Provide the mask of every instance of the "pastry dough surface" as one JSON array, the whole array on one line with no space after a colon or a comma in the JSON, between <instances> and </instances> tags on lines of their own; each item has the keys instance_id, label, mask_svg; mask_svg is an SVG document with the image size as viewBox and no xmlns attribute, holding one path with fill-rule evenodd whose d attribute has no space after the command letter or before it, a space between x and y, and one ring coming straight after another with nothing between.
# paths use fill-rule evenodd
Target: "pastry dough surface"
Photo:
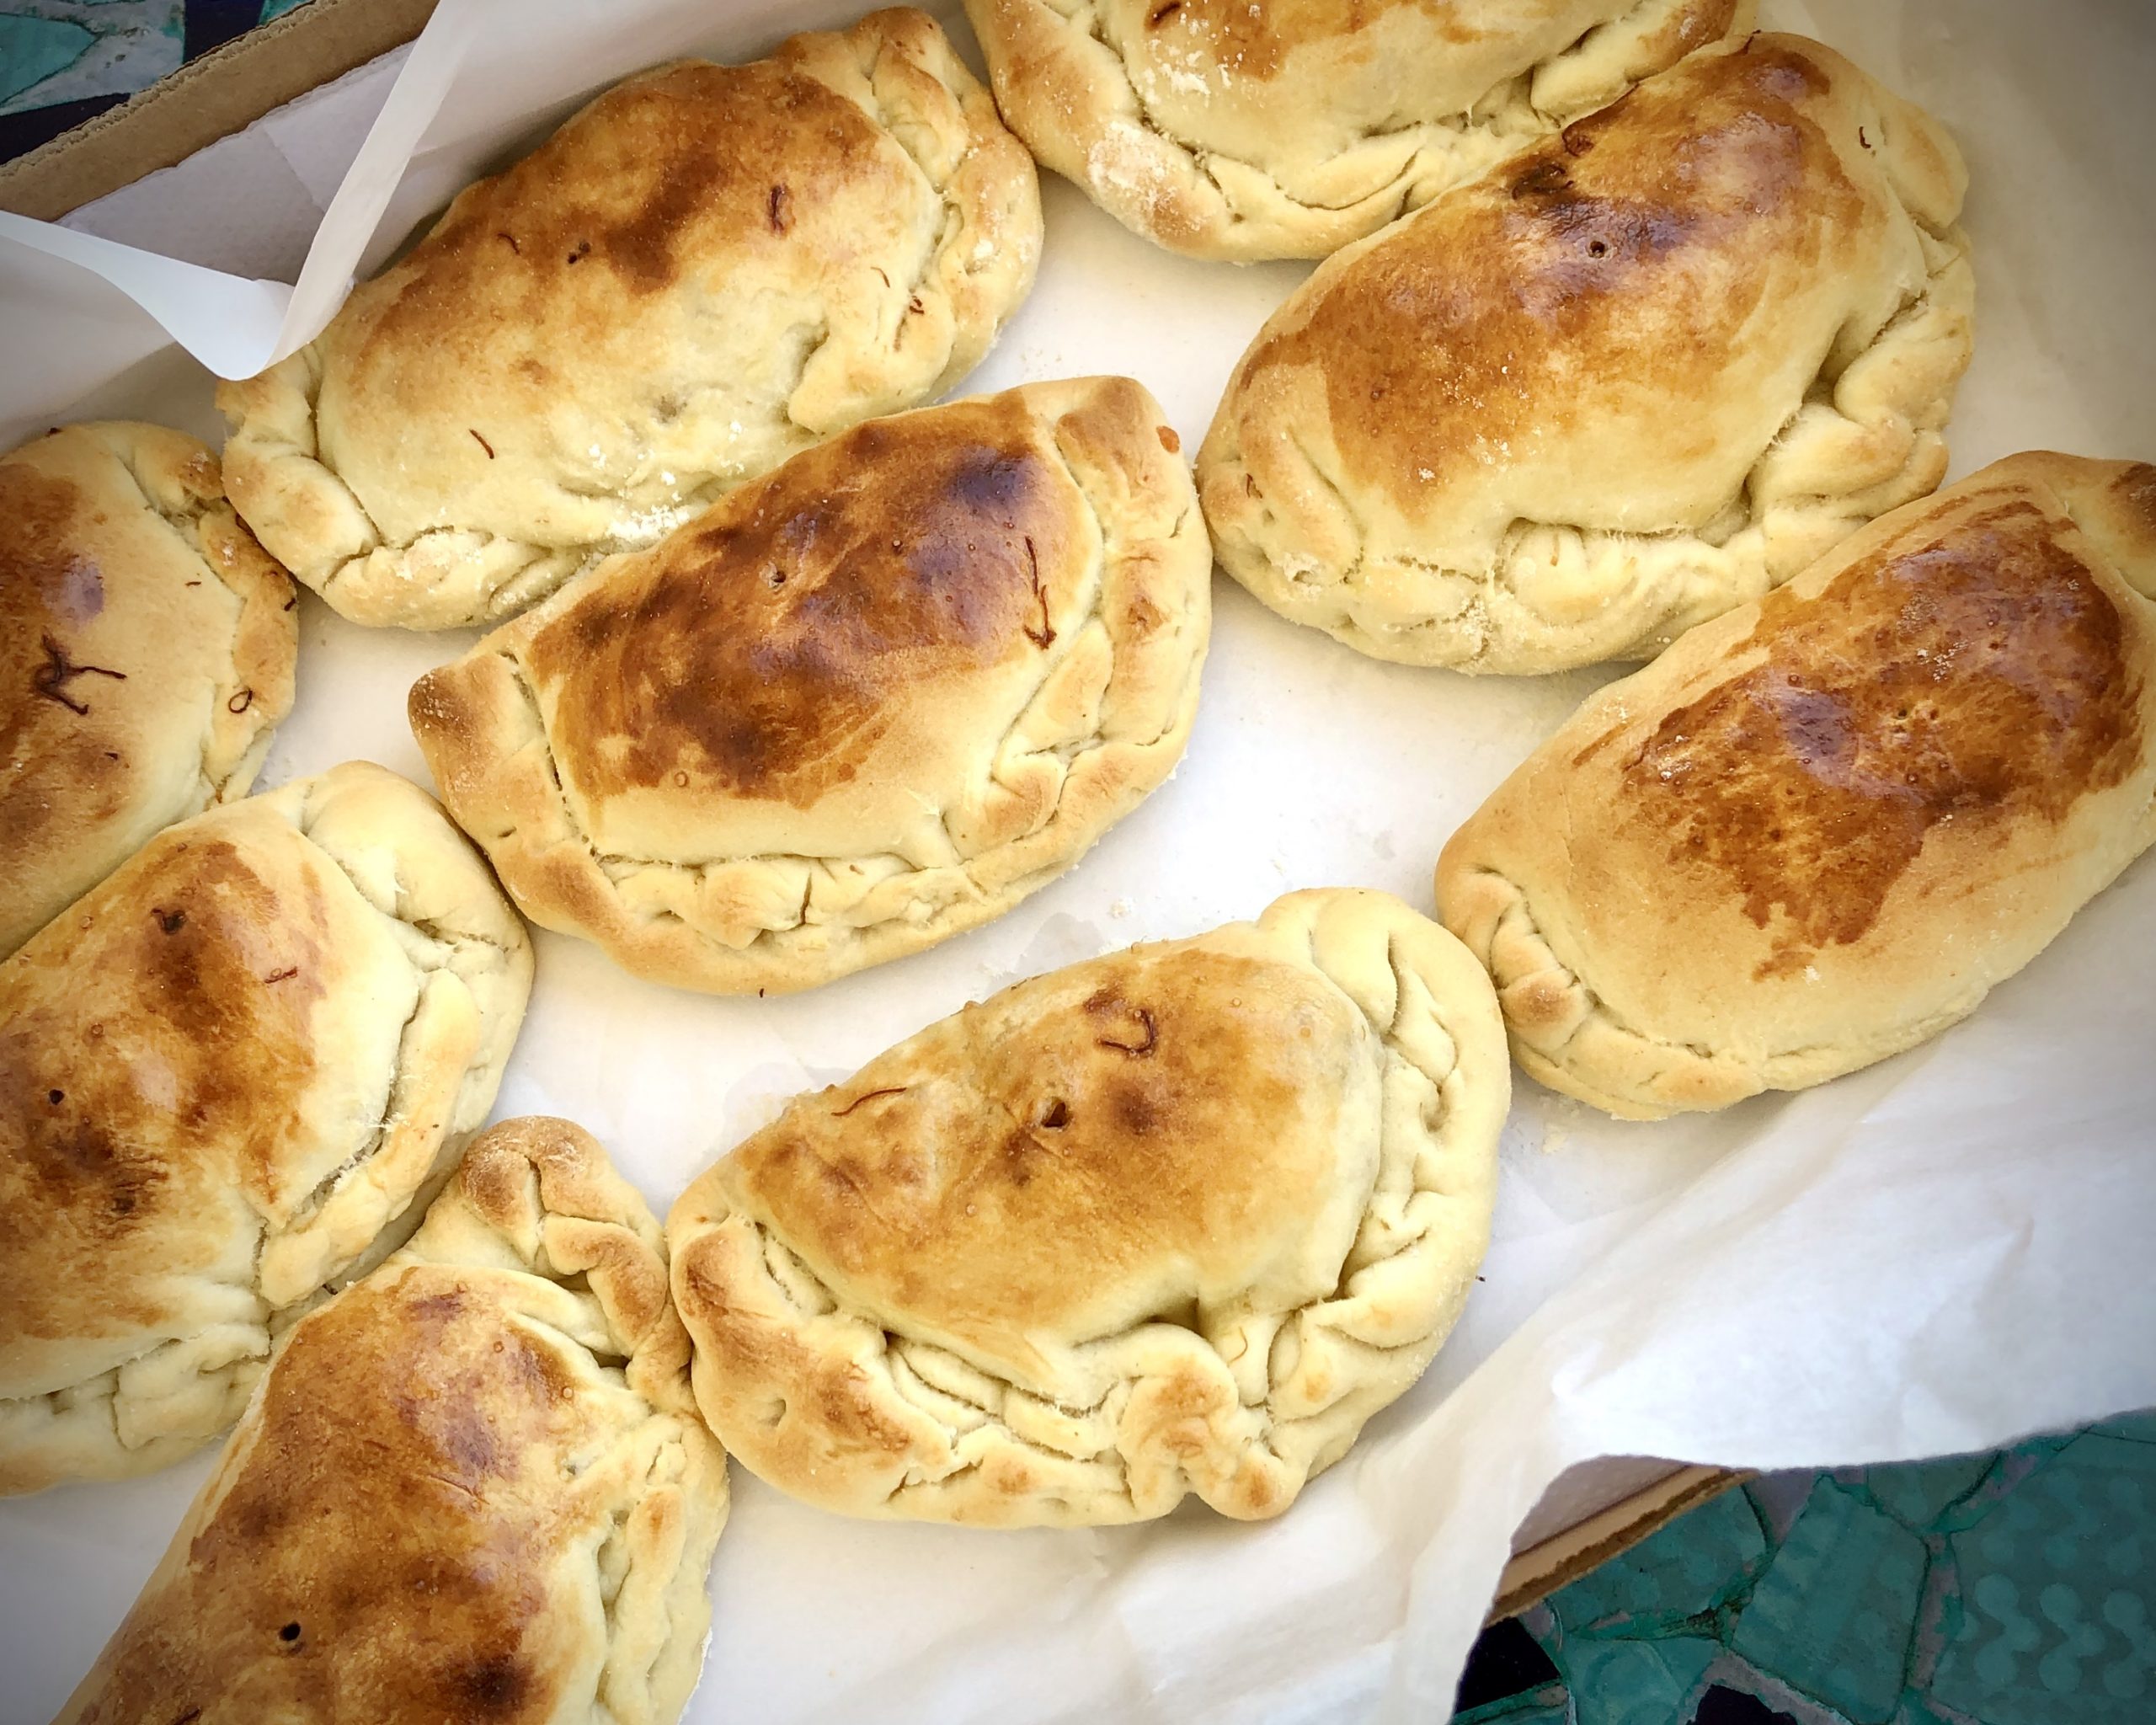
<instances>
[{"instance_id":1,"label":"pastry dough surface","mask_svg":"<svg viewBox=\"0 0 2156 1725\"><path fill-rule=\"evenodd\" d=\"M1417 208L1711 41L1750 29L1753 0L966 0L1003 114L1043 164L1072 179L1127 227L1169 248L1193 256L1238 260L1323 256Z\"/></svg>"},{"instance_id":2,"label":"pastry dough surface","mask_svg":"<svg viewBox=\"0 0 2156 1725\"><path fill-rule=\"evenodd\" d=\"M1691 632L1653 665L1596 695L1446 845L1437 877L1444 921L1492 970L1521 1066L1540 1081L1620 1115L1646 1118L1724 1106L1766 1089L1802 1089L1918 1045L1975 1011L1990 989L2029 964L2156 836L2156 467L2025 453L1880 521L1769 597Z\"/></svg>"},{"instance_id":3,"label":"pastry dough surface","mask_svg":"<svg viewBox=\"0 0 2156 1725\"><path fill-rule=\"evenodd\" d=\"M924 948L998 915L1060 873L1173 770L1192 724L1209 626L1210 555L1187 470L1156 403L1129 379L1104 378L1033 385L857 427L737 492L650 553L616 558L414 686L411 720L449 806L534 921L594 940L638 975L720 993L799 989Z\"/></svg>"},{"instance_id":4,"label":"pastry dough surface","mask_svg":"<svg viewBox=\"0 0 2156 1725\"><path fill-rule=\"evenodd\" d=\"M1419 1375L1459 1316L1486 1246L1510 1072L1489 981L1454 940L1384 894L1339 890L1291 895L1253 923L1115 953L1023 983L918 1033L835 1088L803 1097L691 1185L668 1219L675 1298L693 1341L698 1403L728 1450L765 1479L814 1503L852 1514L1000 1525L1102 1525L1165 1514L1188 1492L1237 1518L1277 1515Z\"/></svg>"},{"instance_id":5,"label":"pastry dough surface","mask_svg":"<svg viewBox=\"0 0 2156 1725\"><path fill-rule=\"evenodd\" d=\"M1236 370L1198 461L1199 487L1222 565L1269 607L1382 660L1521 675L1656 654L1679 633L1785 581L1870 520L1934 490L1948 465L1942 430L1971 353L1973 284L1960 216L1967 176L1944 131L1830 50L1797 36L1762 35L1700 54L1391 230L1331 259L1274 314Z\"/></svg>"},{"instance_id":6,"label":"pastry dough surface","mask_svg":"<svg viewBox=\"0 0 2156 1725\"><path fill-rule=\"evenodd\" d=\"M166 825L247 792L293 698L297 633L292 584L238 522L225 499L217 458L196 440L159 426L111 421L64 427L0 457L0 958L14 949Z\"/></svg>"},{"instance_id":7,"label":"pastry dough surface","mask_svg":"<svg viewBox=\"0 0 2156 1725\"><path fill-rule=\"evenodd\" d=\"M589 1136L565 1121L523 1118L481 1137L408 1247L292 1327L157 1571L60 1719L66 1725L193 1720L202 1725L423 1725L480 1720L550 1725L670 1725L700 1671L709 1612L706 1574L728 1510L723 1454L696 1416L686 1377L687 1342L667 1297L663 1236L650 1213Z\"/></svg>"},{"instance_id":8,"label":"pastry dough surface","mask_svg":"<svg viewBox=\"0 0 2156 1725\"><path fill-rule=\"evenodd\" d=\"M355 622L434 629L508 617L609 553L648 545L725 491L847 425L931 399L973 368L1032 285L1042 227L1034 166L934 23L916 10L873 13L843 34L807 33L745 67L687 61L633 77L595 100L520 163L467 190L416 248L354 294L321 339L257 379L225 387L227 480L243 516L302 579Z\"/></svg>"},{"instance_id":9,"label":"pastry dough surface","mask_svg":"<svg viewBox=\"0 0 2156 1725\"><path fill-rule=\"evenodd\" d=\"M325 1286L390 1251L488 1112L522 1016L532 970L525 931L481 862L430 798L385 769L355 762L170 827L0 967L0 1493L153 1471L208 1441L237 1417L275 1333Z\"/></svg>"}]
</instances>

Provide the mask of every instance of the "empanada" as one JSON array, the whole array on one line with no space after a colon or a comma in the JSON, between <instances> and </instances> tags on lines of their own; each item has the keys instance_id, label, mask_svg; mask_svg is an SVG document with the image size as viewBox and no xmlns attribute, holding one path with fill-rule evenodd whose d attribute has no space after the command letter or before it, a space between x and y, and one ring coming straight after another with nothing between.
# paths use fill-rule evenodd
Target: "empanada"
<instances>
[{"instance_id":1,"label":"empanada","mask_svg":"<svg viewBox=\"0 0 2156 1725\"><path fill-rule=\"evenodd\" d=\"M261 377L220 393L233 429L225 462L233 500L263 542L342 614L360 622L432 629L505 617L609 553L649 545L725 490L852 423L931 399L974 366L1031 285L1042 234L1035 168L933 21L913 9L874 13L842 34L803 34L745 67L686 61L634 77L598 99L515 167L466 191L416 248L354 294L322 338Z\"/></svg>"},{"instance_id":2,"label":"empanada","mask_svg":"<svg viewBox=\"0 0 2156 1725\"><path fill-rule=\"evenodd\" d=\"M803 988L927 946L992 918L1060 873L1171 772L1188 736L1209 632L1210 555L1187 468L1156 403L1129 379L1035 384L857 427L735 493L653 551L616 558L414 686L411 721L447 804L535 921L594 940L638 975L715 992L766 992Z\"/></svg>"},{"instance_id":3,"label":"empanada","mask_svg":"<svg viewBox=\"0 0 2156 1725\"><path fill-rule=\"evenodd\" d=\"M1380 659L1486 672L1536 673L1657 653L1678 633L1786 580L1870 519L1932 491L1947 470L1941 430L1971 352L1973 283L1959 216L1966 174L1947 135L1832 51L1796 36L1764 35L1695 56L1502 168L1327 263L1276 312L1235 372L1198 462L1200 491L1223 566L1272 608Z\"/></svg>"},{"instance_id":4,"label":"empanada","mask_svg":"<svg viewBox=\"0 0 2156 1725\"><path fill-rule=\"evenodd\" d=\"M217 460L201 443L179 432L143 424L97 423L59 429L0 457L0 957L5 957L165 825L247 792L293 698L297 640L294 588L226 505Z\"/></svg>"},{"instance_id":5,"label":"empanada","mask_svg":"<svg viewBox=\"0 0 2156 1725\"><path fill-rule=\"evenodd\" d=\"M1196 257L1241 260L1320 257L1374 232L1713 40L1750 28L1755 0L966 0L1003 115L1043 164L1072 179L1125 226L1171 249Z\"/></svg>"},{"instance_id":6,"label":"empanada","mask_svg":"<svg viewBox=\"0 0 2156 1725\"><path fill-rule=\"evenodd\" d=\"M172 826L0 966L0 1493L30 1491L68 1478L125 1477L163 1466L207 1441L236 1418L277 1328L324 1286L389 1252L490 1107L528 996L532 961L523 927L478 857L428 797L386 769L355 762Z\"/></svg>"},{"instance_id":7,"label":"empanada","mask_svg":"<svg viewBox=\"0 0 2156 1725\"><path fill-rule=\"evenodd\" d=\"M1489 981L1456 940L1385 894L1340 890L1293 894L1253 923L1115 953L1021 984L921 1032L835 1088L803 1097L693 1183L668 1218L675 1297L694 1343L696 1399L720 1440L760 1477L808 1502L850 1514L1000 1525L1112 1524L1163 1515L1188 1492L1236 1518L1277 1515L1421 1374L1460 1312L1486 1247L1510 1076Z\"/></svg>"},{"instance_id":8,"label":"empanada","mask_svg":"<svg viewBox=\"0 0 2156 1725\"><path fill-rule=\"evenodd\" d=\"M2156 837L2156 468L2029 453L1880 521L1774 595L1689 633L1654 665L1600 692L1510 778L1446 846L1437 876L1444 918L1492 970L1520 1064L1533 1076L1620 1116L1652 1118L1814 1085L1917 1045L1973 1012L1991 988L2028 964Z\"/></svg>"},{"instance_id":9,"label":"empanada","mask_svg":"<svg viewBox=\"0 0 2156 1725\"><path fill-rule=\"evenodd\" d=\"M728 1511L723 1453L696 1416L686 1377L687 1343L668 1299L663 1236L648 1210L588 1135L565 1121L526 1118L497 1126L479 1139L408 1247L293 1327L143 1594L59 1717L63 1725L436 1725L483 1721L554 1725L670 1725L697 1680L710 1614L707 1573Z\"/></svg>"}]
</instances>

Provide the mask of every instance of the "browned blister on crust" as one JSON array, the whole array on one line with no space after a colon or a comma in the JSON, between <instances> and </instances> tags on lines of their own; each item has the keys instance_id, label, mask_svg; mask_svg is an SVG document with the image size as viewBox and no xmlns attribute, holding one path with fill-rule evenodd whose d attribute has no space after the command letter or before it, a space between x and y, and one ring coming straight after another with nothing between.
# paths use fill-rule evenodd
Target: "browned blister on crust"
<instances>
[{"instance_id":1,"label":"browned blister on crust","mask_svg":"<svg viewBox=\"0 0 2156 1725\"><path fill-rule=\"evenodd\" d=\"M1262 6L1235 0L967 0L1003 114L1043 164L1072 179L1125 226L1171 249L1193 256L1241 260L1326 255L1422 206L1710 43L1751 29L1753 0L1272 0Z\"/></svg>"},{"instance_id":2,"label":"browned blister on crust","mask_svg":"<svg viewBox=\"0 0 2156 1725\"><path fill-rule=\"evenodd\" d=\"M247 792L293 698L297 634L292 583L248 532L227 504L217 458L196 440L157 425L99 422L58 429L0 457L0 958L11 952L164 826Z\"/></svg>"},{"instance_id":3,"label":"browned blister on crust","mask_svg":"<svg viewBox=\"0 0 2156 1725\"><path fill-rule=\"evenodd\" d=\"M1222 564L1270 607L1379 658L1479 671L1529 674L1657 653L1685 628L1764 594L1875 516L1931 492L1947 469L1943 428L1971 351L1973 285L1960 216L1966 177L1952 142L1936 125L1830 50L1798 37L1764 35L1699 55L1385 233L1334 257L1276 312L1237 368L1198 461L1200 492Z\"/></svg>"},{"instance_id":4,"label":"browned blister on crust","mask_svg":"<svg viewBox=\"0 0 2156 1725\"><path fill-rule=\"evenodd\" d=\"M356 762L170 827L0 967L0 1494L152 1471L210 1440L237 1416L275 1333L328 1284L381 1258L401 1238L490 1107L530 991L531 955L522 926L474 853L430 798L384 769Z\"/></svg>"},{"instance_id":5,"label":"browned blister on crust","mask_svg":"<svg viewBox=\"0 0 2156 1725\"><path fill-rule=\"evenodd\" d=\"M1533 1076L1616 1114L1650 1118L1817 1083L1913 1046L1969 1014L2155 840L2156 468L2029 453L1884 519L1769 598L1694 630L1653 666L1602 692L1511 778L1445 847L1437 887L1445 921L1492 969L1520 1063Z\"/></svg>"},{"instance_id":6,"label":"browned blister on crust","mask_svg":"<svg viewBox=\"0 0 2156 1725\"><path fill-rule=\"evenodd\" d=\"M799 989L927 946L998 915L1061 872L1171 772L1187 739L1209 632L1210 555L1186 466L1155 403L1127 378L1032 385L857 427L737 492L650 552L614 559L414 686L411 721L448 804L536 921L595 940L638 975L721 993Z\"/></svg>"},{"instance_id":7,"label":"browned blister on crust","mask_svg":"<svg viewBox=\"0 0 2156 1725\"><path fill-rule=\"evenodd\" d=\"M842 34L803 34L744 67L686 61L631 78L592 103L526 159L467 190L418 247L354 295L316 343L220 398L234 430L225 457L233 499L262 540L342 613L360 622L434 629L508 617L610 553L648 545L723 492L838 430L934 398L974 366L1031 286L1042 232L1034 168L933 21L915 10L873 13Z\"/></svg>"},{"instance_id":8,"label":"browned blister on crust","mask_svg":"<svg viewBox=\"0 0 2156 1725\"><path fill-rule=\"evenodd\" d=\"M569 1725L664 1725L677 1717L698 1674L709 1615L706 1573L728 1509L723 1453L696 1416L686 1376L687 1342L668 1299L664 1239L654 1218L590 1136L566 1121L525 1118L496 1127L480 1138L408 1247L291 1328L160 1567L61 1717L67 1725L228 1725L272 1717L300 1725L479 1720Z\"/></svg>"},{"instance_id":9,"label":"browned blister on crust","mask_svg":"<svg viewBox=\"0 0 2156 1725\"><path fill-rule=\"evenodd\" d=\"M1114 1524L1164 1514L1188 1492L1239 1518L1276 1515L1422 1372L1459 1315L1487 1240L1497 1136L1510 1096L1502 1024L1486 978L1455 940L1383 894L1331 890L1283 898L1257 922L1116 953L1019 985L916 1034L837 1087L802 1098L691 1186L668 1220L675 1298L693 1342L698 1403L731 1452L768 1481L810 1502L851 1514L995 1525Z\"/></svg>"}]
</instances>

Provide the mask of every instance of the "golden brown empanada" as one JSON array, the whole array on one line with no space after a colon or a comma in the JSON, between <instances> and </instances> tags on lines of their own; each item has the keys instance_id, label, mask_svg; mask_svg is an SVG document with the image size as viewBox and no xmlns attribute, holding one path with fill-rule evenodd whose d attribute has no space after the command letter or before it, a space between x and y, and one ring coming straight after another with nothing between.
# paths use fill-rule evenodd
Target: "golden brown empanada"
<instances>
[{"instance_id":1,"label":"golden brown empanada","mask_svg":"<svg viewBox=\"0 0 2156 1725\"><path fill-rule=\"evenodd\" d=\"M382 767L355 762L197 816L166 830L0 966L0 1493L153 1471L208 1441L236 1418L278 1328L328 1284L382 1258L401 1239L489 1108L524 1012L532 969L525 930L480 860L424 793Z\"/></svg>"},{"instance_id":2,"label":"golden brown empanada","mask_svg":"<svg viewBox=\"0 0 2156 1725\"><path fill-rule=\"evenodd\" d=\"M1918 1044L1969 1014L2156 839L2156 468L2026 453L1881 521L1777 593L1689 633L1654 665L1601 692L1513 776L1446 846L1437 876L1444 918L1492 971L1520 1064L1533 1076L1617 1114L1646 1119L1817 1084Z\"/></svg>"},{"instance_id":3,"label":"golden brown empanada","mask_svg":"<svg viewBox=\"0 0 2156 1725\"><path fill-rule=\"evenodd\" d=\"M1936 124L1830 50L1796 36L1764 35L1698 55L1481 179L1448 193L1406 222L1334 257L1282 306L1237 368L1198 461L1200 490L1222 565L1273 609L1380 659L1484 672L1537 673L1657 653L1685 628L1762 595L1874 517L1931 491L1947 471L1942 429L1971 352L1972 279L1959 220L1966 177L1953 143Z\"/></svg>"},{"instance_id":4,"label":"golden brown empanada","mask_svg":"<svg viewBox=\"0 0 2156 1725\"><path fill-rule=\"evenodd\" d=\"M1253 923L1112 954L1021 984L921 1032L835 1088L803 1097L693 1183L668 1219L675 1300L694 1343L697 1402L727 1448L762 1478L810 1503L851 1514L997 1525L1113 1524L1163 1515L1188 1492L1237 1518L1277 1515L1422 1372L1460 1312L1486 1244L1510 1071L1488 980L1457 941L1385 894L1341 890L1291 895Z\"/></svg>"},{"instance_id":5,"label":"golden brown empanada","mask_svg":"<svg viewBox=\"0 0 2156 1725\"><path fill-rule=\"evenodd\" d=\"M164 826L247 792L292 700L297 639L293 586L227 505L217 459L195 439L148 424L99 423L63 427L0 457L0 957L4 957Z\"/></svg>"},{"instance_id":6,"label":"golden brown empanada","mask_svg":"<svg viewBox=\"0 0 2156 1725\"><path fill-rule=\"evenodd\" d=\"M850 425L931 399L974 366L1031 286L1042 233L1034 166L931 19L905 8L874 13L842 34L803 34L745 67L686 61L632 78L598 99L513 168L468 189L418 247L355 294L318 341L264 374L220 393L233 429L225 462L232 499L264 542L342 614L362 622L434 629L505 617L610 553L650 545L728 489Z\"/></svg>"},{"instance_id":7,"label":"golden brown empanada","mask_svg":"<svg viewBox=\"0 0 2156 1725\"><path fill-rule=\"evenodd\" d=\"M1240 260L1325 255L1428 201L1713 40L1750 29L1754 0L966 0L1003 115L1043 163L1072 179L1125 226L1171 249L1197 257Z\"/></svg>"},{"instance_id":8,"label":"golden brown empanada","mask_svg":"<svg viewBox=\"0 0 2156 1725\"><path fill-rule=\"evenodd\" d=\"M999 915L1059 874L1168 776L1182 754L1195 708L1209 623L1210 556L1187 471L1156 403L1128 378L1034 384L860 426L740 489L652 551L613 560L414 686L412 724L452 814L485 849L528 916L595 941L637 975L728 994L800 989L926 947Z\"/></svg>"},{"instance_id":9,"label":"golden brown empanada","mask_svg":"<svg viewBox=\"0 0 2156 1725\"><path fill-rule=\"evenodd\" d=\"M61 1725L436 1725L477 1720L550 1725L671 1725L697 1680L710 1616L707 1572L728 1510L724 1455L696 1417L686 1377L687 1342L668 1298L664 1241L655 1220L587 1135L565 1121L523 1118L483 1135L406 1248L292 1327L145 1591L61 1716Z\"/></svg>"}]
</instances>

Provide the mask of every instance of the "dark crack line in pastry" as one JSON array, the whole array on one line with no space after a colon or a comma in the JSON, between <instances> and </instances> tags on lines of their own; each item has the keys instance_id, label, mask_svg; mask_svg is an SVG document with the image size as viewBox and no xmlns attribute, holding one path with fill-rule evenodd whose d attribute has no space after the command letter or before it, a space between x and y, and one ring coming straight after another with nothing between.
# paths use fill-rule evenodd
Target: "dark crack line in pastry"
<instances>
[{"instance_id":1,"label":"dark crack line in pastry","mask_svg":"<svg viewBox=\"0 0 2156 1725\"><path fill-rule=\"evenodd\" d=\"M76 700L67 692L70 684L77 678L93 675L120 681L128 681L125 672L88 664L75 665L63 645L49 633L40 635L40 644L48 661L32 674L33 692L58 703L78 716L88 716L92 709L87 702Z\"/></svg>"}]
</instances>

